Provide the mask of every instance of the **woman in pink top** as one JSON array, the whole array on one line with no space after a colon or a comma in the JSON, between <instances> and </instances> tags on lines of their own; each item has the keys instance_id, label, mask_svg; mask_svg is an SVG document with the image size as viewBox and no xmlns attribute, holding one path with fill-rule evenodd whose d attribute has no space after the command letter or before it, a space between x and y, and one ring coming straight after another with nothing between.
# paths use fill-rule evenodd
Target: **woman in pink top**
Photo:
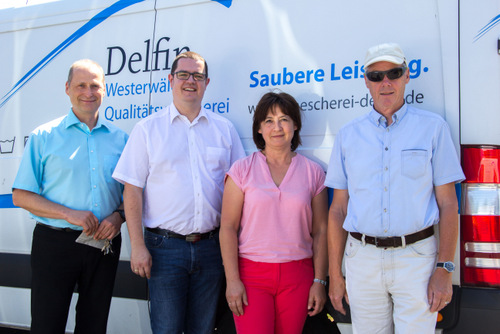
<instances>
[{"instance_id":1,"label":"woman in pink top","mask_svg":"<svg viewBox=\"0 0 500 334\"><path fill-rule=\"evenodd\" d=\"M327 227L327 194L324 185L325 173L318 164L295 152L300 143L301 118L299 105L293 97L285 93L267 93L260 100L255 110L253 122L253 139L259 151L236 162L227 174L223 198L220 235L221 248L227 283L226 298L234 316L236 328L239 334L252 333L267 334L300 334L308 314L312 316L320 313L326 301L327 247L326 231Z\"/></svg>"}]
</instances>

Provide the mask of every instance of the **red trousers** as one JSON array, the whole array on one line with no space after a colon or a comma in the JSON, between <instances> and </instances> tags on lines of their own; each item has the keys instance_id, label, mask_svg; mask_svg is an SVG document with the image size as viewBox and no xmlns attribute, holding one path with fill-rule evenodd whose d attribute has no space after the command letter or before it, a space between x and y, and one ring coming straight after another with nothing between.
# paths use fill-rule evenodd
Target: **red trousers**
<instances>
[{"instance_id":1,"label":"red trousers","mask_svg":"<svg viewBox=\"0 0 500 334\"><path fill-rule=\"evenodd\" d=\"M306 259L284 263L270 263L256 262L240 258L239 263L240 277L245 287L248 299L248 306L244 306L244 314L240 316L234 316L237 334L256 334L301 334L307 315L307 306L310 288L313 282L314 275L312 259Z\"/></svg>"}]
</instances>

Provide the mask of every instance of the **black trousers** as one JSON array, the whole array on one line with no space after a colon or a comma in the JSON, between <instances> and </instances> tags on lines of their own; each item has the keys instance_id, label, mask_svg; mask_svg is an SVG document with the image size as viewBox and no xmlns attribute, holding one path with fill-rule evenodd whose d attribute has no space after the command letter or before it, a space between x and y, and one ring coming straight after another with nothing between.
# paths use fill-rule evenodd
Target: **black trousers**
<instances>
[{"instance_id":1,"label":"black trousers","mask_svg":"<svg viewBox=\"0 0 500 334\"><path fill-rule=\"evenodd\" d=\"M121 235L117 236L113 241L113 253L104 255L99 249L74 242L81 232L73 232L59 231L37 224L34 231L31 258L32 275L31 296L31 311L32 319L31 334L64 334L72 295L76 287L79 295L76 307L76 319L75 334L93 334L106 333L107 322L121 246Z\"/></svg>"}]
</instances>

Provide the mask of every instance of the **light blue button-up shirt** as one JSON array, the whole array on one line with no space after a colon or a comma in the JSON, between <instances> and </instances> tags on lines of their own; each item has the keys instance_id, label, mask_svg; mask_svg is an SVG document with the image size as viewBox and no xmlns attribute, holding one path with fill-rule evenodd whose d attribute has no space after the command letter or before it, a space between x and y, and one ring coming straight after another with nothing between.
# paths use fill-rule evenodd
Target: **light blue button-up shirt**
<instances>
[{"instance_id":1,"label":"light blue button-up shirt","mask_svg":"<svg viewBox=\"0 0 500 334\"><path fill-rule=\"evenodd\" d=\"M336 138L327 173L325 185L337 189L347 189L349 196L347 215L343 226L345 230L379 237L400 236L416 232L439 222L439 212L433 187L449 183L462 181L464 177L450 133L448 124L439 115L405 105L393 115L393 123L388 127L385 117L374 110L346 124L339 132Z\"/></svg>"},{"instance_id":2,"label":"light blue button-up shirt","mask_svg":"<svg viewBox=\"0 0 500 334\"><path fill-rule=\"evenodd\" d=\"M122 201L123 186L111 177L113 171L129 136L125 132L113 125L99 118L95 127L90 131L87 125L79 121L72 111L67 115L40 126L32 132L27 142L22 160L13 187L39 194L49 200L73 209L91 211L101 221L118 208ZM35 220L52 226L64 228L82 229L63 220L41 217L31 214Z\"/></svg>"}]
</instances>

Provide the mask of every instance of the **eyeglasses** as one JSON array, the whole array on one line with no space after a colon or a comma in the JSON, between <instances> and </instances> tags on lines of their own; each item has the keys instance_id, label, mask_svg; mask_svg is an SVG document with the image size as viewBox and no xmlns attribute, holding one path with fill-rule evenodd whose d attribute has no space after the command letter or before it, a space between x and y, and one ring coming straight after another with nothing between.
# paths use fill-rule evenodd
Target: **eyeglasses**
<instances>
[{"instance_id":1,"label":"eyeglasses","mask_svg":"<svg viewBox=\"0 0 500 334\"><path fill-rule=\"evenodd\" d=\"M395 68L385 71L376 71L366 72L365 74L368 80L372 81L373 82L379 82L383 80L386 75L389 80L394 80L399 78L405 73L406 69L406 67L397 67L399 68Z\"/></svg>"},{"instance_id":2,"label":"eyeglasses","mask_svg":"<svg viewBox=\"0 0 500 334\"><path fill-rule=\"evenodd\" d=\"M206 78L206 74L201 73L197 72L178 71L173 74L175 75L177 79L182 80L188 80L190 76L193 76L194 80L197 81L204 81Z\"/></svg>"}]
</instances>

